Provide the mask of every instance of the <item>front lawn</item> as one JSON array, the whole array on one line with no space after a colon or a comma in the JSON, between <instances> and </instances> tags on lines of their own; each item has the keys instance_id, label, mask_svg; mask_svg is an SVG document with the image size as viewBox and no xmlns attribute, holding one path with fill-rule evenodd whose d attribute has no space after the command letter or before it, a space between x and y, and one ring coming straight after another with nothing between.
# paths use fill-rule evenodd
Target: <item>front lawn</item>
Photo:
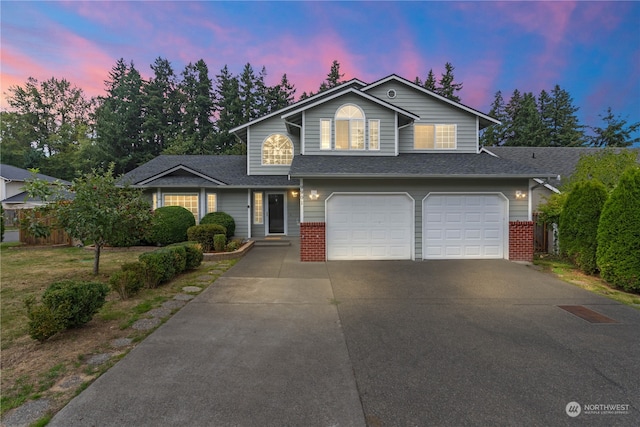
<instances>
[{"instance_id":1,"label":"front lawn","mask_svg":"<svg viewBox=\"0 0 640 427\"><path fill-rule=\"evenodd\" d=\"M146 313L170 300L186 286L197 286L204 289L236 261L205 262L200 266L155 289L145 289L133 298L122 302L113 290L107 298L107 302L88 324L83 327L62 332L41 343L30 338L27 331L28 318L24 305L25 297L32 295L39 299L46 288L53 282L68 279L108 283L110 275L119 270L122 264L137 260L140 253L156 248L108 249L101 253L100 273L97 277L92 275L94 254L92 250L72 247L31 249L14 243L1 243L0 249L0 326L2 333L0 339L1 378L0 383L1 400L0 413L3 414L29 400L40 398L49 398L51 415L62 408L72 397L115 363L153 330L137 330L130 327L138 320L151 316ZM105 355L105 363L94 363L97 355ZM114 339L130 343L114 347Z\"/></svg>"}]
</instances>

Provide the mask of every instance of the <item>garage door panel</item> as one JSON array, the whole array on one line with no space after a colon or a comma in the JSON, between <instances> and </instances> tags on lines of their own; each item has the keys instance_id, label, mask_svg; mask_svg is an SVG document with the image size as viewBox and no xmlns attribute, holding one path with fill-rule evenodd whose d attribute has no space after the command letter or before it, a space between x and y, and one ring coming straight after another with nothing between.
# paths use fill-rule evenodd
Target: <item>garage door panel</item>
<instances>
[{"instance_id":1,"label":"garage door panel","mask_svg":"<svg viewBox=\"0 0 640 427\"><path fill-rule=\"evenodd\" d=\"M505 201L501 196L494 194L435 194L427 197L423 204L423 216L424 220L423 231L425 238L423 245L423 258L428 259L467 258L502 258L504 253L504 233L506 217Z\"/></svg>"},{"instance_id":2,"label":"garage door panel","mask_svg":"<svg viewBox=\"0 0 640 427\"><path fill-rule=\"evenodd\" d=\"M331 197L327 202L327 256L328 260L351 259L411 259L411 250L413 227L413 200L405 195L391 194L339 194ZM349 241L341 238L346 232L350 237Z\"/></svg>"}]
</instances>

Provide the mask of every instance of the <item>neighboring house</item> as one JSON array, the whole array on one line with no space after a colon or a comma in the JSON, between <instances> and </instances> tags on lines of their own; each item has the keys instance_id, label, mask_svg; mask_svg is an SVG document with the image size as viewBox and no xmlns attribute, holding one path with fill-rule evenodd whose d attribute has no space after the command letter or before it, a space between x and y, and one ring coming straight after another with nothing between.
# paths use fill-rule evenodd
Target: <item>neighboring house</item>
<instances>
[{"instance_id":1,"label":"neighboring house","mask_svg":"<svg viewBox=\"0 0 640 427\"><path fill-rule=\"evenodd\" d=\"M533 225L528 182L534 178L548 179L556 173L498 157L480 149L478 142L479 130L499 122L485 114L442 97L395 75L369 84L355 79L230 130L247 148L247 156L161 156L124 175L124 180L147 191L155 206L181 205L192 211L197 219L212 211L225 211L235 218L237 236L256 239L268 236L300 236L302 261L351 260L486 258L531 260L533 256Z\"/></svg>"},{"instance_id":2,"label":"neighboring house","mask_svg":"<svg viewBox=\"0 0 640 427\"><path fill-rule=\"evenodd\" d=\"M30 198L24 189L25 181L34 178L30 171L6 164L0 164L0 200L5 211L6 218L15 218L15 211L19 209L29 209L44 203L38 199ZM70 186L69 182L45 175L41 174L36 174L37 178L51 183L58 181Z\"/></svg>"}]
</instances>

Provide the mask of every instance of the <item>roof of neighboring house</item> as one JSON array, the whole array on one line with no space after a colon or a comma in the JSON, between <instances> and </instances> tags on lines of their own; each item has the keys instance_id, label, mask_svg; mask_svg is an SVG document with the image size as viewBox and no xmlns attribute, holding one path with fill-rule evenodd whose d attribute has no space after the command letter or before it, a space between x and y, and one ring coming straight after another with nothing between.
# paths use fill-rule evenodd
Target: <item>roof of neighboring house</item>
<instances>
[{"instance_id":1,"label":"roof of neighboring house","mask_svg":"<svg viewBox=\"0 0 640 427\"><path fill-rule=\"evenodd\" d=\"M27 180L32 178L32 173L28 170L16 167L11 165L5 164L0 164L0 177L8 181L19 181L23 182ZM63 180L57 178L42 174L38 173L36 176L40 179L50 182L60 181L64 184L71 184L67 181Z\"/></svg>"},{"instance_id":2,"label":"roof of neighboring house","mask_svg":"<svg viewBox=\"0 0 640 427\"><path fill-rule=\"evenodd\" d=\"M277 187L297 187L299 184L298 180L291 180L287 176L257 175L248 176L246 172L247 158L243 155L161 155L122 176L121 183L139 187Z\"/></svg>"},{"instance_id":3,"label":"roof of neighboring house","mask_svg":"<svg viewBox=\"0 0 640 427\"><path fill-rule=\"evenodd\" d=\"M355 177L372 178L445 178L519 178L548 177L553 174L542 169L505 159L498 158L487 153L417 153L415 154L401 154L397 156L335 156L331 155L317 156L295 156L290 170L291 177L306 178L314 177L323 178Z\"/></svg>"},{"instance_id":4,"label":"roof of neighboring house","mask_svg":"<svg viewBox=\"0 0 640 427\"><path fill-rule=\"evenodd\" d=\"M483 149L503 159L509 160L524 164L535 168L547 170L553 173L554 177L548 183L557 189L561 184L562 180L568 178L574 171L581 156L594 154L602 151L602 148L584 147L487 147ZM640 149L631 149L638 152L638 161L640 164Z\"/></svg>"}]
</instances>

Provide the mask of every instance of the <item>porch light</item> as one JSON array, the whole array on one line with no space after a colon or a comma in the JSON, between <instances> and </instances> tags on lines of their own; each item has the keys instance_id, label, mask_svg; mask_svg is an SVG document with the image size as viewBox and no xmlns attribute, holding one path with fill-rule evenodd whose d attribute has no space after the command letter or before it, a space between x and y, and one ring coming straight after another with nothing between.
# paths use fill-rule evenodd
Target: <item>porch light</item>
<instances>
[{"instance_id":1,"label":"porch light","mask_svg":"<svg viewBox=\"0 0 640 427\"><path fill-rule=\"evenodd\" d=\"M527 196L526 193L519 190L517 192L516 190L515 196L517 200L522 200L526 199Z\"/></svg>"},{"instance_id":2,"label":"porch light","mask_svg":"<svg viewBox=\"0 0 640 427\"><path fill-rule=\"evenodd\" d=\"M296 190L292 190L291 193L292 197L297 198L299 194L300 193Z\"/></svg>"},{"instance_id":3,"label":"porch light","mask_svg":"<svg viewBox=\"0 0 640 427\"><path fill-rule=\"evenodd\" d=\"M318 194L317 190L311 190L310 193L309 198L312 200L317 200L319 198L319 194Z\"/></svg>"}]
</instances>

